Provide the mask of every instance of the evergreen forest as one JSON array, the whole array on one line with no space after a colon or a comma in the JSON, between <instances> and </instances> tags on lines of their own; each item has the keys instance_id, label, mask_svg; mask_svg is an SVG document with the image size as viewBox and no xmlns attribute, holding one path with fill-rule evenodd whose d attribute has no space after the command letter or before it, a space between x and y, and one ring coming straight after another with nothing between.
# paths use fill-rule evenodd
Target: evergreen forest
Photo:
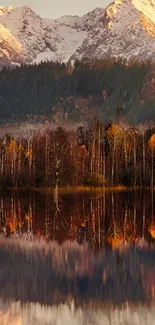
<instances>
[{"instance_id":1,"label":"evergreen forest","mask_svg":"<svg viewBox=\"0 0 155 325\"><path fill-rule=\"evenodd\" d=\"M120 114L124 116L128 122L134 125L155 119L155 72L154 65L150 63L143 64L138 62L129 64L119 61L102 61L96 61L91 63L76 61L74 65L61 63L45 62L38 65L16 67L15 69L11 69L4 67L0 72L0 123L15 122L32 119L36 120L40 119L44 121L50 119L57 123L61 123L65 121L80 122L85 120L90 121L95 117L100 118L102 121L106 119L115 120Z\"/></svg>"}]
</instances>

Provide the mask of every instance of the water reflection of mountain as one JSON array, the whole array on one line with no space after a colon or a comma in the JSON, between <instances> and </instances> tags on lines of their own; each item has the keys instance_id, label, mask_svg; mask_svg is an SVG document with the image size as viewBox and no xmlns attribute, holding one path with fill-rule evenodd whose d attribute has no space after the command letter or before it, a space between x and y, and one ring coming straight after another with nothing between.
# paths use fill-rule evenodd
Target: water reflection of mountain
<instances>
[{"instance_id":1,"label":"water reflection of mountain","mask_svg":"<svg viewBox=\"0 0 155 325\"><path fill-rule=\"evenodd\" d=\"M72 243L67 243L60 246L55 242L47 244L48 243L27 242L3 239L0 243L0 263L1 267L0 274L0 295L3 300L12 301L20 301L23 303L31 302L38 303L50 306L62 304L74 300L75 307L88 306L92 308L109 305L120 306L128 302L138 305L140 303L150 303L155 301L155 250L150 248L141 249L136 247L130 248L123 251L116 250L112 252L104 247L99 253L94 253L87 244L79 245L76 242Z\"/></svg>"}]
</instances>

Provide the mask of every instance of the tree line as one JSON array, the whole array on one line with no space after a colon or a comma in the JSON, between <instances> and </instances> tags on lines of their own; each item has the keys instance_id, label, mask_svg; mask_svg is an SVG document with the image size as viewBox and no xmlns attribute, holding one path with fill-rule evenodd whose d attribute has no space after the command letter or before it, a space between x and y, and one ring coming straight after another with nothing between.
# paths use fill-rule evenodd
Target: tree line
<instances>
[{"instance_id":1,"label":"tree line","mask_svg":"<svg viewBox=\"0 0 155 325\"><path fill-rule=\"evenodd\" d=\"M131 186L148 186L154 187L155 181L155 128L142 125L138 127L132 127L122 122L115 124L111 122L107 124L102 124L99 120L95 119L85 127L81 126L77 130L67 129L63 127L53 128L48 127L44 131L41 129L32 133L28 132L23 135L14 137L9 135L1 137L0 142L0 178L2 187L53 187L58 189L59 186L106 186L108 187L120 185Z\"/></svg>"}]
</instances>

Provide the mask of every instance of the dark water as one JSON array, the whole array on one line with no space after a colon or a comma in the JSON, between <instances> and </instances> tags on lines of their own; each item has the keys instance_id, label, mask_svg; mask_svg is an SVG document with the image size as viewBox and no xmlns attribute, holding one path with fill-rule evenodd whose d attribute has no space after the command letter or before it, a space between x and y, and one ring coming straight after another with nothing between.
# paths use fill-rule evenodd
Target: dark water
<instances>
[{"instance_id":1,"label":"dark water","mask_svg":"<svg viewBox=\"0 0 155 325\"><path fill-rule=\"evenodd\" d=\"M123 192L109 192L98 194L81 194L65 195L58 197L45 197L35 193L1 193L0 202L0 325L18 324L27 325L35 324L46 325L79 325L83 324L106 325L144 325L153 325L155 321L155 215L154 193L149 191Z\"/></svg>"}]
</instances>

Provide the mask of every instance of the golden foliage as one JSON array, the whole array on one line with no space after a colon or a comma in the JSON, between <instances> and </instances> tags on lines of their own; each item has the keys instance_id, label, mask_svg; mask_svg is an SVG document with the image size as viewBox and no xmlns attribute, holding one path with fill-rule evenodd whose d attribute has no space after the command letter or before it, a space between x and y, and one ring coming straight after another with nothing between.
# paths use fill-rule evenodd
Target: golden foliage
<instances>
[{"instance_id":1,"label":"golden foliage","mask_svg":"<svg viewBox=\"0 0 155 325\"><path fill-rule=\"evenodd\" d=\"M110 244L113 249L117 249L118 248L122 245L123 241L124 240L123 235L118 235L114 237L109 237L107 238L107 242Z\"/></svg>"},{"instance_id":2,"label":"golden foliage","mask_svg":"<svg viewBox=\"0 0 155 325\"><path fill-rule=\"evenodd\" d=\"M122 134L123 133L121 127L119 125L113 124L112 125L108 130L107 132L109 135L113 135Z\"/></svg>"},{"instance_id":3,"label":"golden foliage","mask_svg":"<svg viewBox=\"0 0 155 325\"><path fill-rule=\"evenodd\" d=\"M120 143L123 138L123 131L119 125L114 124L113 123L111 127L110 127L106 133L108 139L110 143L111 144L115 142L116 139L117 142L117 146L119 142Z\"/></svg>"},{"instance_id":4,"label":"golden foliage","mask_svg":"<svg viewBox=\"0 0 155 325\"><path fill-rule=\"evenodd\" d=\"M30 158L32 155L32 150L28 150L28 152L27 150L25 154L26 158Z\"/></svg>"},{"instance_id":5,"label":"golden foliage","mask_svg":"<svg viewBox=\"0 0 155 325\"><path fill-rule=\"evenodd\" d=\"M19 146L17 143L14 139L12 139L9 144L6 148L6 152L10 153L8 154L16 153L22 151L24 151L24 147L20 144Z\"/></svg>"},{"instance_id":6,"label":"golden foliage","mask_svg":"<svg viewBox=\"0 0 155 325\"><path fill-rule=\"evenodd\" d=\"M11 140L9 146L7 148L7 152L11 154L16 151L17 151L17 144L15 140Z\"/></svg>"}]
</instances>

